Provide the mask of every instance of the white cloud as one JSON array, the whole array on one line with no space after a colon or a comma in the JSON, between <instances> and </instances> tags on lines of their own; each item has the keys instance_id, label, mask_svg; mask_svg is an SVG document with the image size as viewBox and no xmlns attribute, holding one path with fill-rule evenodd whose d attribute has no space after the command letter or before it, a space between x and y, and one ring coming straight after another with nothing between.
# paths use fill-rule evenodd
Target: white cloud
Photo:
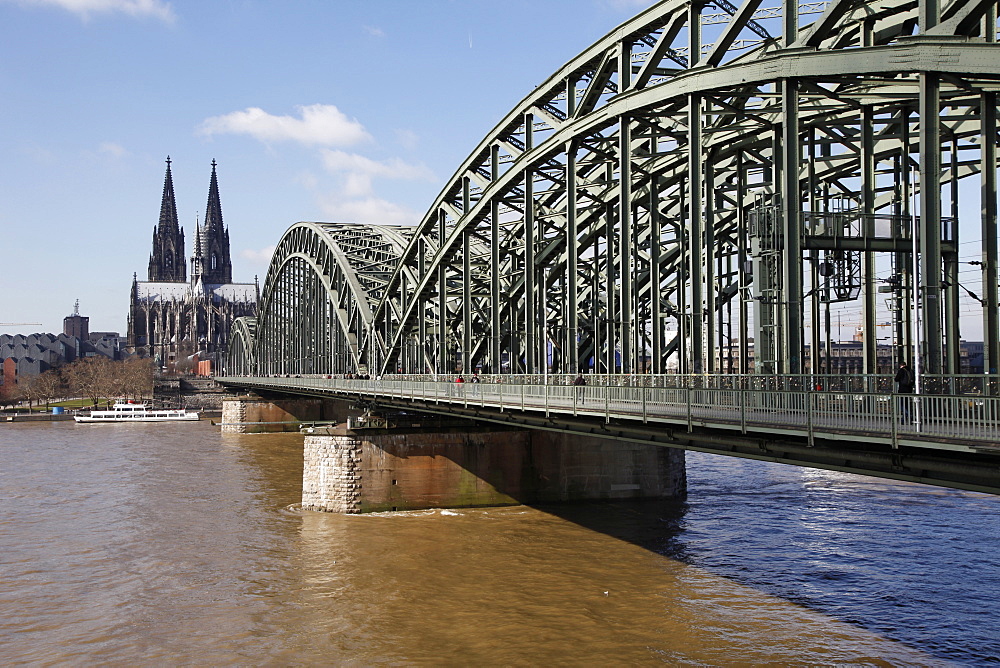
<instances>
[{"instance_id":1,"label":"white cloud","mask_svg":"<svg viewBox=\"0 0 1000 668\"><path fill-rule=\"evenodd\" d=\"M297 107L301 114L301 118L272 115L256 107L206 119L199 130L201 134L209 136L216 134L246 134L263 142L282 141L294 141L305 145L342 146L355 144L372 139L361 123L354 119L350 119L334 105L315 104Z\"/></svg>"},{"instance_id":2,"label":"white cloud","mask_svg":"<svg viewBox=\"0 0 1000 668\"><path fill-rule=\"evenodd\" d=\"M206 119L199 130L204 135L228 133L249 135L264 142L277 141L294 141L309 146L315 146L326 175L303 171L294 176L296 181L313 193L324 216L343 222L378 224L412 225L419 221L420 214L408 208L378 197L373 186L375 179L434 182L437 178L425 164L408 162L396 157L379 160L357 153L330 147L351 144L373 139L360 122L348 118L333 105L316 105L299 107L301 118L271 115L259 108L254 108ZM245 250L241 252L247 260L263 262L269 259L273 248L257 250ZM402 138L416 137L410 133Z\"/></svg>"},{"instance_id":3,"label":"white cloud","mask_svg":"<svg viewBox=\"0 0 1000 668\"><path fill-rule=\"evenodd\" d=\"M435 177L429 168L421 164L410 164L398 158L391 158L384 161L375 160L362 155L336 150L325 149L321 151L324 167L339 180L335 187L317 195L318 202L325 215L336 221L375 224L413 225L419 222L420 214L408 208L380 198L375 195L372 181L377 178L403 180L420 180L433 181Z\"/></svg>"},{"instance_id":4,"label":"white cloud","mask_svg":"<svg viewBox=\"0 0 1000 668\"><path fill-rule=\"evenodd\" d=\"M345 193L355 197L369 195L372 190L371 183L374 178L384 178L404 180L434 180L434 175L426 166L409 164L397 157L381 162L357 154L327 149L322 151L323 162L327 170L343 179Z\"/></svg>"},{"instance_id":5,"label":"white cloud","mask_svg":"<svg viewBox=\"0 0 1000 668\"><path fill-rule=\"evenodd\" d=\"M384 38L385 34L383 30L377 27L365 25L363 27L366 33L374 37L380 38Z\"/></svg>"},{"instance_id":6,"label":"white cloud","mask_svg":"<svg viewBox=\"0 0 1000 668\"><path fill-rule=\"evenodd\" d=\"M343 151L326 149L322 151L324 165L332 172L351 171L359 171L374 175L407 180L414 179L427 178L430 174L429 169L422 165L411 165L398 158L394 158L381 162L366 157L359 154L349 153Z\"/></svg>"},{"instance_id":7,"label":"white cloud","mask_svg":"<svg viewBox=\"0 0 1000 668\"><path fill-rule=\"evenodd\" d=\"M336 195L329 195L320 198L320 205L327 216L338 222L349 222L371 224L406 225L414 225L419 222L420 214L405 207L375 197L344 199Z\"/></svg>"},{"instance_id":8,"label":"white cloud","mask_svg":"<svg viewBox=\"0 0 1000 668\"><path fill-rule=\"evenodd\" d=\"M274 244L257 250L253 249L244 249L240 252L240 256L255 265L261 265L265 266L269 265L271 259L274 253L275 248Z\"/></svg>"},{"instance_id":9,"label":"white cloud","mask_svg":"<svg viewBox=\"0 0 1000 668\"><path fill-rule=\"evenodd\" d=\"M116 158L120 158L128 155L129 153L125 148L118 144L113 142L102 142L98 148L98 153L109 155Z\"/></svg>"},{"instance_id":10,"label":"white cloud","mask_svg":"<svg viewBox=\"0 0 1000 668\"><path fill-rule=\"evenodd\" d=\"M20 4L28 6L52 6L64 9L87 19L91 14L102 13L121 13L136 17L152 17L170 23L174 21L176 17L171 4L162 0L17 0Z\"/></svg>"}]
</instances>

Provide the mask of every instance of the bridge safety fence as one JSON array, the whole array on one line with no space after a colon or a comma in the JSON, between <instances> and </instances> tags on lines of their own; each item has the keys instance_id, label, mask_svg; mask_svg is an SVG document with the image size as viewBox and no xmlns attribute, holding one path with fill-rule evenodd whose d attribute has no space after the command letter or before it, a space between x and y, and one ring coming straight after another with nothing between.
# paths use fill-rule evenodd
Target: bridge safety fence
<instances>
[{"instance_id":1,"label":"bridge safety fence","mask_svg":"<svg viewBox=\"0 0 1000 668\"><path fill-rule=\"evenodd\" d=\"M642 384L511 383L511 376L503 375L504 382L489 382L488 376L477 382L456 383L452 380L420 380L395 376L377 379L350 379L319 376L293 377L219 378L252 386L316 390L321 393L365 397L395 397L407 400L510 410L543 412L547 415L585 416L686 424L689 431L696 426L788 433L813 437L856 434L896 445L900 439L959 443L1000 444L1000 398L981 395L910 395L846 391L827 391L740 387L659 386Z\"/></svg>"},{"instance_id":2,"label":"bridge safety fence","mask_svg":"<svg viewBox=\"0 0 1000 668\"><path fill-rule=\"evenodd\" d=\"M894 374L807 374L785 375L745 374L582 374L587 385L639 387L729 389L760 391L783 391L800 392L804 391L890 393L895 389ZM495 374L479 373L470 375L454 374L393 374L385 379L420 382L452 382L461 376L466 383L475 378L481 383L494 384L498 383L520 385L572 385L578 374ZM929 375L925 374L920 376L921 394L946 395L1000 395L1000 374Z\"/></svg>"}]
</instances>

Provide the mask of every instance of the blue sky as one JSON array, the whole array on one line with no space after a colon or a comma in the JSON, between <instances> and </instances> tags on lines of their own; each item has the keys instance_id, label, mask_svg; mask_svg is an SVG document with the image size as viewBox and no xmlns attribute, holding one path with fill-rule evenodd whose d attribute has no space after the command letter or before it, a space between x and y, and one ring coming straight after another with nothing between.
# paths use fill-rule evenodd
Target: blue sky
<instances>
[{"instance_id":1,"label":"blue sky","mask_svg":"<svg viewBox=\"0 0 1000 668\"><path fill-rule=\"evenodd\" d=\"M224 221L230 229L235 281L264 280L270 249L289 225L301 220L407 223L417 221L463 158L520 99L580 51L653 2L643 0L0 0L0 257L3 281L0 297L0 322L39 322L41 326L0 326L0 332L60 331L77 298L94 331L125 331L132 274L146 278L152 231L158 219L166 156L170 155L179 215L190 246L195 219L204 217L212 159L217 160Z\"/></svg>"}]
</instances>

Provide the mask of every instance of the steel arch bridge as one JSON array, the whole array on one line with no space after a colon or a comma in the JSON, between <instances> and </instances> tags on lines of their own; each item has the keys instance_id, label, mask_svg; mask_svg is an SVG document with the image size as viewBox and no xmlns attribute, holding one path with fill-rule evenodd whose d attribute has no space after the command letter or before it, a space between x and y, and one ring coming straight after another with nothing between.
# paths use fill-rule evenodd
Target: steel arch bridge
<instances>
[{"instance_id":1,"label":"steel arch bridge","mask_svg":"<svg viewBox=\"0 0 1000 668\"><path fill-rule=\"evenodd\" d=\"M862 342L859 372L877 373L878 327L888 325L896 359L921 363L926 373L958 373L961 330L973 317L983 333L987 370L1000 368L997 256L997 93L1000 87L996 0L831 0L827 2L666 0L635 16L574 58L517 104L461 164L418 225L412 228L299 222L284 233L270 266L257 319L236 327L229 355L230 374L511 372L796 373L823 371L823 328L829 361L830 308L853 315Z\"/></svg>"}]
</instances>

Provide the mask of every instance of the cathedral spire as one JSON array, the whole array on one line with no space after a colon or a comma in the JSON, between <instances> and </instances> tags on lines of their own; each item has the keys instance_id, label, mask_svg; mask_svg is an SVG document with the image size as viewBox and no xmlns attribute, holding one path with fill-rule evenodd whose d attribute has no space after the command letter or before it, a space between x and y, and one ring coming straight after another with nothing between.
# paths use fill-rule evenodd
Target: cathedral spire
<instances>
[{"instance_id":1,"label":"cathedral spire","mask_svg":"<svg viewBox=\"0 0 1000 668\"><path fill-rule=\"evenodd\" d=\"M148 280L156 282L186 282L186 267L183 230L179 227L171 170L171 160L168 155L166 161L167 165L164 182L159 221L154 229L153 238L153 248L149 263Z\"/></svg>"},{"instance_id":2,"label":"cathedral spire","mask_svg":"<svg viewBox=\"0 0 1000 668\"><path fill-rule=\"evenodd\" d=\"M224 227L219 192L216 167L217 163L213 158L208 200L204 222L200 230L200 243L196 253L201 259L203 276L206 283L217 284L232 283L232 270L228 230Z\"/></svg>"},{"instance_id":3,"label":"cathedral spire","mask_svg":"<svg viewBox=\"0 0 1000 668\"><path fill-rule=\"evenodd\" d=\"M210 233L217 229L219 230L223 229L223 223L218 185L216 168L218 163L213 159L208 200L204 222L205 230Z\"/></svg>"},{"instance_id":4,"label":"cathedral spire","mask_svg":"<svg viewBox=\"0 0 1000 668\"><path fill-rule=\"evenodd\" d=\"M195 236L193 252L191 259L191 277L193 282L197 282L202 276L204 272L204 261L203 240L200 222L196 213Z\"/></svg>"},{"instance_id":5,"label":"cathedral spire","mask_svg":"<svg viewBox=\"0 0 1000 668\"><path fill-rule=\"evenodd\" d=\"M179 226L171 170L170 166L172 161L167 155L166 163L167 165L161 202L161 207L159 221L159 227L165 231L176 232Z\"/></svg>"}]
</instances>

